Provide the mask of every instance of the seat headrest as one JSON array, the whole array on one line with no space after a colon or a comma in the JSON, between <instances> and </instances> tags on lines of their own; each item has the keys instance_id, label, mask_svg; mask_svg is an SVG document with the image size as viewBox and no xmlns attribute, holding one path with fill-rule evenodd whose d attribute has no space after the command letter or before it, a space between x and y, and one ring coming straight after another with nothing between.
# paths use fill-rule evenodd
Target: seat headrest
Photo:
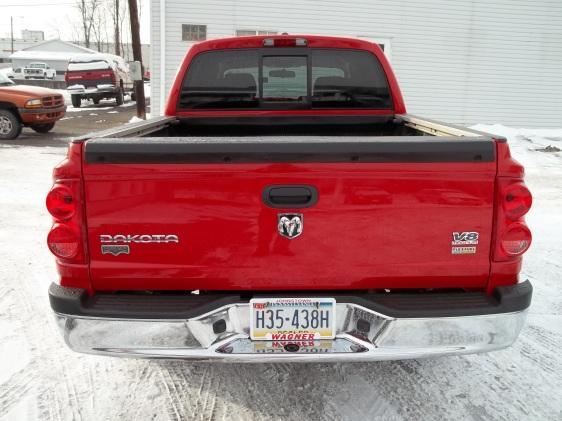
<instances>
[{"instance_id":1,"label":"seat headrest","mask_svg":"<svg viewBox=\"0 0 562 421\"><path fill-rule=\"evenodd\" d=\"M229 87L236 88L251 90L256 90L256 82L252 74L248 73L227 73L224 78L225 85Z\"/></svg>"},{"instance_id":2,"label":"seat headrest","mask_svg":"<svg viewBox=\"0 0 562 421\"><path fill-rule=\"evenodd\" d=\"M339 87L346 86L346 80L344 77L336 76L323 76L319 77L315 80L314 86L314 90L318 90L333 89Z\"/></svg>"}]
</instances>

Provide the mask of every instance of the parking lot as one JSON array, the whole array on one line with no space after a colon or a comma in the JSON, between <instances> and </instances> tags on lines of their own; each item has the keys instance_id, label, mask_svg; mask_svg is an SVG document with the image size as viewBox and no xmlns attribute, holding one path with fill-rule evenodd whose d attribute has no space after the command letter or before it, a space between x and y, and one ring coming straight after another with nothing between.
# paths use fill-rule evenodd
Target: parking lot
<instances>
[{"instance_id":1,"label":"parking lot","mask_svg":"<svg viewBox=\"0 0 562 421\"><path fill-rule=\"evenodd\" d=\"M90 101L84 100L81 108L75 109L67 102L67 112L64 118L58 121L52 131L46 134L37 133L29 128L24 128L21 136L15 140L2 142L3 145L24 146L24 145L35 146L66 146L68 139L78 135L115 126L126 123L134 116L136 116L136 106L134 102L129 101L121 106L116 106L113 100L105 100L97 105Z\"/></svg>"},{"instance_id":2,"label":"parking lot","mask_svg":"<svg viewBox=\"0 0 562 421\"><path fill-rule=\"evenodd\" d=\"M559 239L562 229L562 156L537 151L541 137L511 137L514 153L526 166L529 185L535 196L534 207L528 219L535 238L530 252L526 255L522 278L531 280L536 289L527 324L518 342L512 348L487 354L421 360L352 364L313 364L213 365L161 360L133 360L75 354L66 348L54 322L47 299L47 287L56 277L53 259L46 247L45 238L52 221L44 206L45 195L51 187L51 168L65 156L67 138L127 122L135 113L130 103L122 107L105 104L84 106L79 111L71 110L47 137L28 130L18 139L0 144L0 219L2 223L0 254L0 419L5 420L37 419L78 420L121 419L125 420L288 419L444 420L451 419L489 420L562 420L562 359L559 352L562 347L562 246Z\"/></svg>"}]
</instances>

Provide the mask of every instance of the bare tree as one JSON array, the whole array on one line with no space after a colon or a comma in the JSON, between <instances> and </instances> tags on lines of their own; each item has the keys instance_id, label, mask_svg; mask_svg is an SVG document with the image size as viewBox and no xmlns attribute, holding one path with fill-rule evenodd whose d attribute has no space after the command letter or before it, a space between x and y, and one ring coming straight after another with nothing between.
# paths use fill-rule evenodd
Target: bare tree
<instances>
[{"instance_id":1,"label":"bare tree","mask_svg":"<svg viewBox=\"0 0 562 421\"><path fill-rule=\"evenodd\" d=\"M105 47L108 41L106 16L110 11L106 3L100 3L97 7L95 12L93 16L92 33L93 39L99 52L107 52Z\"/></svg>"},{"instance_id":2,"label":"bare tree","mask_svg":"<svg viewBox=\"0 0 562 421\"><path fill-rule=\"evenodd\" d=\"M91 37L97 11L101 4L101 0L76 0L76 7L79 11L81 22L83 39L86 47L90 48Z\"/></svg>"},{"instance_id":3,"label":"bare tree","mask_svg":"<svg viewBox=\"0 0 562 421\"><path fill-rule=\"evenodd\" d=\"M119 0L115 0L115 14L114 18L115 26L115 35L114 39L115 49L115 55L121 55L121 42L120 34L121 32L119 15L120 17L120 5Z\"/></svg>"},{"instance_id":4,"label":"bare tree","mask_svg":"<svg viewBox=\"0 0 562 421\"><path fill-rule=\"evenodd\" d=\"M125 39L127 38L130 39L129 32L127 29L129 18L129 14L128 5L127 1L123 1L123 8L120 13L120 20L119 24L120 28L120 31L122 35L120 39L120 44L121 56L124 57L128 56L129 50L128 52L128 47Z\"/></svg>"}]
</instances>

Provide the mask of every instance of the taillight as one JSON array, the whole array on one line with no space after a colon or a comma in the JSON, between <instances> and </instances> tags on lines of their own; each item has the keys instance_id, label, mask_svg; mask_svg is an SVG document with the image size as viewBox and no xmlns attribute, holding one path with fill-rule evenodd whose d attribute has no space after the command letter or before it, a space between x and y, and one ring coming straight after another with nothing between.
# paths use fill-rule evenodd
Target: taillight
<instances>
[{"instance_id":1,"label":"taillight","mask_svg":"<svg viewBox=\"0 0 562 421\"><path fill-rule=\"evenodd\" d=\"M507 227L507 229L503 234L500 241L500 245L502 250L506 255L514 257L519 256L525 252L529 247L531 243L531 234L527 226L522 223L513 223Z\"/></svg>"},{"instance_id":2,"label":"taillight","mask_svg":"<svg viewBox=\"0 0 562 421\"><path fill-rule=\"evenodd\" d=\"M47 196L46 205L49 212L56 220L61 221L70 219L76 213L76 200L70 187L60 184L56 184L50 191Z\"/></svg>"},{"instance_id":3,"label":"taillight","mask_svg":"<svg viewBox=\"0 0 562 421\"><path fill-rule=\"evenodd\" d=\"M46 206L53 219L53 224L47 236L48 249L57 257L56 264L59 275L58 283L63 286L77 288L90 288L88 259L87 232L83 196L84 198L82 179L82 163L83 143L79 141L74 141L69 144L67 157L53 169L54 184L46 197Z\"/></svg>"},{"instance_id":4,"label":"taillight","mask_svg":"<svg viewBox=\"0 0 562 421\"><path fill-rule=\"evenodd\" d=\"M114 71L111 71L110 74L111 79L114 85L115 83L116 85L116 79L117 81L116 75Z\"/></svg>"},{"instance_id":5,"label":"taillight","mask_svg":"<svg viewBox=\"0 0 562 421\"><path fill-rule=\"evenodd\" d=\"M532 197L530 192L523 183L515 183L505 186L502 192L502 203L506 216L510 219L515 221L524 215L530 210L532 203Z\"/></svg>"},{"instance_id":6,"label":"taillight","mask_svg":"<svg viewBox=\"0 0 562 421\"><path fill-rule=\"evenodd\" d=\"M529 211L532 204L532 197L530 192L524 184L522 179L518 177L498 177L497 194L495 238L496 242L494 250L494 261L500 262L505 261L515 260L528 250L532 240L531 232L525 224L524 215Z\"/></svg>"},{"instance_id":7,"label":"taillight","mask_svg":"<svg viewBox=\"0 0 562 421\"><path fill-rule=\"evenodd\" d=\"M77 256L80 248L80 239L73 229L66 225L58 223L54 225L48 235L47 239L48 247L55 256L65 259L70 259Z\"/></svg>"},{"instance_id":8,"label":"taillight","mask_svg":"<svg viewBox=\"0 0 562 421\"><path fill-rule=\"evenodd\" d=\"M53 219L53 225L47 239L49 249L59 258L73 264L85 262L87 249L85 240L86 236L82 198L81 169L81 153L82 144L71 142L67 158L56 167L53 172L54 184L46 198L46 206Z\"/></svg>"}]
</instances>

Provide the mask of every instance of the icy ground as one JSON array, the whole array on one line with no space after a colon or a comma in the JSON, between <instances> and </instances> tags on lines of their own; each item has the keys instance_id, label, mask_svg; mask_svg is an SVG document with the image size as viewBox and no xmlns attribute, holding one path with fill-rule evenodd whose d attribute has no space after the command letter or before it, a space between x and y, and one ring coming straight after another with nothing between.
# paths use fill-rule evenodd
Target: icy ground
<instances>
[{"instance_id":1,"label":"icy ground","mask_svg":"<svg viewBox=\"0 0 562 421\"><path fill-rule=\"evenodd\" d=\"M531 279L535 288L534 299L526 327L517 343L509 349L488 354L423 360L353 364L316 364L212 365L181 362L133 360L81 355L70 352L63 344L50 311L47 296L48 285L55 277L53 260L44 243L51 220L44 207L44 197L50 186L50 170L63 156L64 148L0 145L0 289L0 420L204 420L208 419L249 420L255 419L406 420L562 420L562 152L539 151L549 146L562 149L562 131L514 130L499 126L478 126L479 129L508 135L514 155L526 165L527 182L535 196L533 211L527 216L534 235L534 244L526 256L522 277Z\"/></svg>"}]
</instances>

